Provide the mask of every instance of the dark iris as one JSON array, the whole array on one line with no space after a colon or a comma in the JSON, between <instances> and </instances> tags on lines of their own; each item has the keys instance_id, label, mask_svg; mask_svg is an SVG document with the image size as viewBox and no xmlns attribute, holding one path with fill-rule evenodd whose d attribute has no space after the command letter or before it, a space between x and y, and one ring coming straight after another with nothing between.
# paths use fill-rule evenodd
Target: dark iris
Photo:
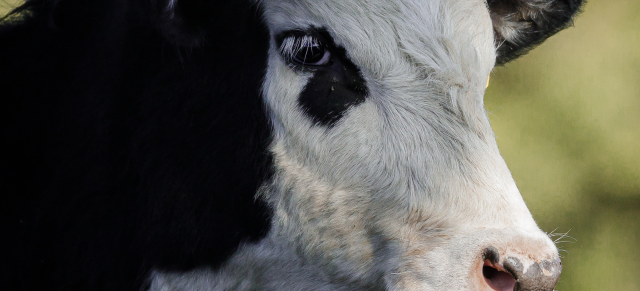
<instances>
[{"instance_id":1,"label":"dark iris","mask_svg":"<svg viewBox=\"0 0 640 291\"><path fill-rule=\"evenodd\" d=\"M324 46L315 44L313 45L305 46L300 48L296 54L294 55L293 60L301 64L306 65L322 65L326 63L325 56L328 52Z\"/></svg>"}]
</instances>

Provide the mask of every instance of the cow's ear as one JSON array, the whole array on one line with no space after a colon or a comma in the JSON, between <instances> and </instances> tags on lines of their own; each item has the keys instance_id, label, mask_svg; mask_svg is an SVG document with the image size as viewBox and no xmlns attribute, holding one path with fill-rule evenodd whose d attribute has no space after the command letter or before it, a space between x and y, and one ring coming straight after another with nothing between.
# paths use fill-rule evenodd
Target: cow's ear
<instances>
[{"instance_id":1,"label":"cow's ear","mask_svg":"<svg viewBox=\"0 0 640 291\"><path fill-rule=\"evenodd\" d=\"M238 30L237 26L239 22L238 18L246 15L246 10L252 6L246 3L252 3L252 0L233 0L229 1L213 0L158 0L156 10L158 17L159 26L166 38L167 38L179 45L186 46L198 46L209 40L221 32Z\"/></svg>"},{"instance_id":2,"label":"cow's ear","mask_svg":"<svg viewBox=\"0 0 640 291\"><path fill-rule=\"evenodd\" d=\"M497 64L501 65L527 53L531 49L559 31L572 24L572 19L580 10L584 0L487 0L493 24L497 51Z\"/></svg>"},{"instance_id":3,"label":"cow's ear","mask_svg":"<svg viewBox=\"0 0 640 291\"><path fill-rule=\"evenodd\" d=\"M157 4L155 9L158 16L156 21L159 28L167 39L181 46L196 46L202 43L205 37L205 32L204 27L205 24L199 16L197 11L206 10L207 6L204 1L196 0L161 0L153 2Z\"/></svg>"}]
</instances>

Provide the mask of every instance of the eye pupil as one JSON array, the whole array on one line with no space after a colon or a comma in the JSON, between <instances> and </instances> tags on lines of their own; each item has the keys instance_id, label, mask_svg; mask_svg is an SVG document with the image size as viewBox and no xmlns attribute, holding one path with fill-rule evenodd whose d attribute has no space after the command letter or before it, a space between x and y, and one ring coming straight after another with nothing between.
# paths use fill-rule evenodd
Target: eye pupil
<instances>
[{"instance_id":1,"label":"eye pupil","mask_svg":"<svg viewBox=\"0 0 640 291\"><path fill-rule=\"evenodd\" d=\"M314 64L320 62L323 58L326 52L325 48L319 45L311 45L307 46L302 46L294 56L295 61L305 64Z\"/></svg>"}]
</instances>

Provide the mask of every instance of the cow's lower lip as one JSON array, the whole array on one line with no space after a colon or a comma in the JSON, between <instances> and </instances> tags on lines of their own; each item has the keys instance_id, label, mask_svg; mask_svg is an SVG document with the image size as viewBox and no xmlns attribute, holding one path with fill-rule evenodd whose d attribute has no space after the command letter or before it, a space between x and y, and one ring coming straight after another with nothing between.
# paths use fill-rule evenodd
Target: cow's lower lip
<instances>
[{"instance_id":1,"label":"cow's lower lip","mask_svg":"<svg viewBox=\"0 0 640 291\"><path fill-rule=\"evenodd\" d=\"M488 259L484 261L482 269L482 273L484 278L486 282L493 290L500 291L514 291L516 284L516 279L509 273L504 271L501 267L494 264Z\"/></svg>"}]
</instances>

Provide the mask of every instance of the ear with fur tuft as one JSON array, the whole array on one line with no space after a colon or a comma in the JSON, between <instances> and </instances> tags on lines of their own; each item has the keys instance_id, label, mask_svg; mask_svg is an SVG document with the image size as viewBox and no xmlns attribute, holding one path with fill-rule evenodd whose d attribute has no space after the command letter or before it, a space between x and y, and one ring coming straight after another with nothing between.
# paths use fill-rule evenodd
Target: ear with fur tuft
<instances>
[{"instance_id":1,"label":"ear with fur tuft","mask_svg":"<svg viewBox=\"0 0 640 291\"><path fill-rule=\"evenodd\" d=\"M559 31L571 25L573 18L579 11L584 2L583 0L487 0L494 28L495 40L497 47L497 64L501 65L527 53L531 49Z\"/></svg>"},{"instance_id":2,"label":"ear with fur tuft","mask_svg":"<svg viewBox=\"0 0 640 291\"><path fill-rule=\"evenodd\" d=\"M166 38L178 45L183 46L197 46L201 44L205 37L203 25L200 20L192 15L194 10L202 9L205 7L198 7L201 1L185 0L162 0L157 2L156 10L159 16L157 20L158 26Z\"/></svg>"},{"instance_id":3,"label":"ear with fur tuft","mask_svg":"<svg viewBox=\"0 0 640 291\"><path fill-rule=\"evenodd\" d=\"M217 0L157 0L155 10L158 16L157 25L166 38L181 46L194 47L206 45L229 45L239 40L247 39L243 34L247 29L252 30L254 25L262 25L260 21L256 22L257 16L261 15L260 6L255 4L257 0L231 0L227 1Z\"/></svg>"}]
</instances>

